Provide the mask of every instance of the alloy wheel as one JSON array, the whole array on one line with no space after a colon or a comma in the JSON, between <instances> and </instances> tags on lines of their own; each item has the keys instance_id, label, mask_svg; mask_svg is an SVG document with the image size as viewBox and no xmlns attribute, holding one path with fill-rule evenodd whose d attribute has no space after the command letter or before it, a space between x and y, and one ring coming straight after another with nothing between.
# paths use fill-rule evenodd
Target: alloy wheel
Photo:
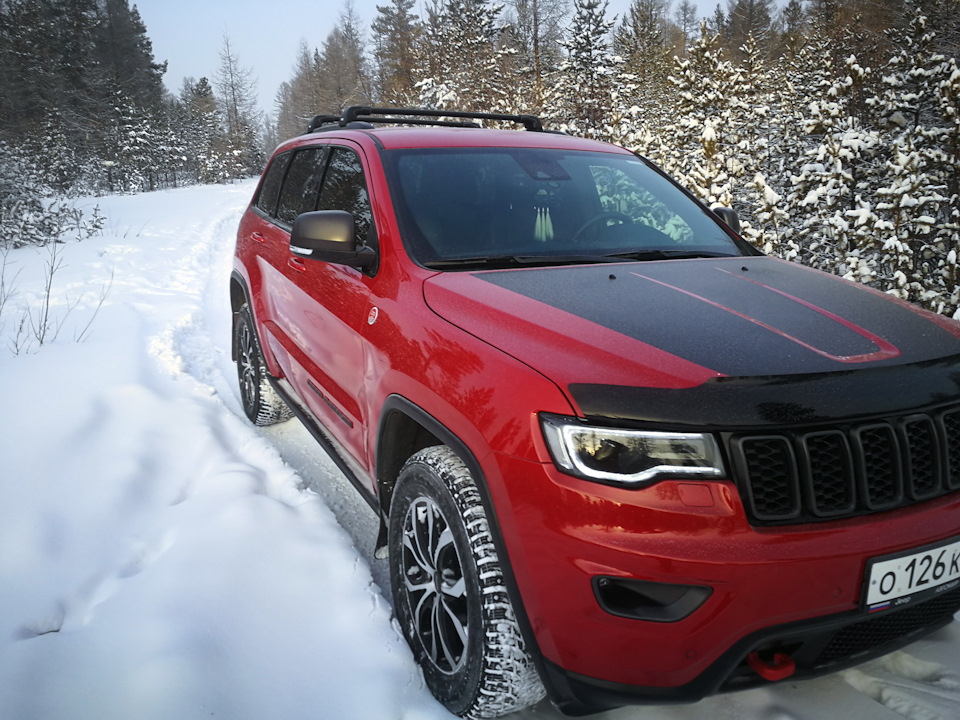
<instances>
[{"instance_id":1,"label":"alloy wheel","mask_svg":"<svg viewBox=\"0 0 960 720\"><path fill-rule=\"evenodd\" d=\"M403 586L414 626L414 634L418 637L429 660L439 671L449 674L455 672L465 663L468 639L467 596L461 561L449 524L438 505L430 498L420 496L409 506L404 522L402 538L402 560Z\"/></svg>"}]
</instances>

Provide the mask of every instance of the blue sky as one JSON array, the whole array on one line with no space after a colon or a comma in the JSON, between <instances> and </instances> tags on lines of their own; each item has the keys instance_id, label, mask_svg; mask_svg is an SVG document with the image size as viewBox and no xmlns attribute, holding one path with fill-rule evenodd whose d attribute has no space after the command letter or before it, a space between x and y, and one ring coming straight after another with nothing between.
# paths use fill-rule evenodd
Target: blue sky
<instances>
[{"instance_id":1,"label":"blue sky","mask_svg":"<svg viewBox=\"0 0 960 720\"><path fill-rule=\"evenodd\" d=\"M252 70L258 80L260 107L272 114L274 97L280 84L290 78L297 50L302 39L312 48L319 47L336 23L345 1L331 0L205 0L141 0L130 3L136 5L146 25L156 60L169 62L165 82L171 92L178 93L184 77L199 78L205 76L212 80L217 70L224 34L229 35L232 47L242 66ZM376 4L385 5L389 0L354 0L354 8L366 32L376 13ZM629 6L630 0L609 0L610 14L622 14ZM701 7L714 7L716 0L698 0Z\"/></svg>"}]
</instances>

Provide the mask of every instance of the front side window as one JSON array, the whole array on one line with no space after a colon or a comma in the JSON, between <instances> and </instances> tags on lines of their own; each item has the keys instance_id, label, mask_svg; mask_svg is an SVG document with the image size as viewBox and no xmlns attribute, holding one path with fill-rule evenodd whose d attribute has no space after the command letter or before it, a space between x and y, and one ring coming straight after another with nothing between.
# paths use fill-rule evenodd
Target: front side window
<instances>
[{"instance_id":1,"label":"front side window","mask_svg":"<svg viewBox=\"0 0 960 720\"><path fill-rule=\"evenodd\" d=\"M290 166L283 183L276 215L279 222L292 227L297 216L316 209L317 197L323 173L323 148L307 148L296 152L290 162Z\"/></svg>"},{"instance_id":2,"label":"front side window","mask_svg":"<svg viewBox=\"0 0 960 720\"><path fill-rule=\"evenodd\" d=\"M582 260L588 261L674 257L743 255L752 252L733 238L701 206L643 161L626 154L532 149L495 148L455 149L394 150L386 154L394 199L405 240L412 254L421 264L454 267L458 260L510 260L557 262Z\"/></svg>"},{"instance_id":3,"label":"front side window","mask_svg":"<svg viewBox=\"0 0 960 720\"><path fill-rule=\"evenodd\" d=\"M358 156L353 151L343 148L332 148L326 175L320 195L317 210L342 210L354 214L356 238L359 244L366 244L373 220L371 207L362 165Z\"/></svg>"}]
</instances>

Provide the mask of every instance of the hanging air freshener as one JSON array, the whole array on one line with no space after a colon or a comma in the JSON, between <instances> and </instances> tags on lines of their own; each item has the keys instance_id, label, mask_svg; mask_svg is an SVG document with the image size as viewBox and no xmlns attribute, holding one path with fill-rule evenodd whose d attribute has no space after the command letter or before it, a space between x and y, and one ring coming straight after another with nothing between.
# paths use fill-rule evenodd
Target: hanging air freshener
<instances>
[{"instance_id":1,"label":"hanging air freshener","mask_svg":"<svg viewBox=\"0 0 960 720\"><path fill-rule=\"evenodd\" d=\"M546 190L542 189L538 191L535 203L535 208L537 212L534 233L535 240L542 242L546 242L552 240L554 236L554 232L549 207L549 195Z\"/></svg>"}]
</instances>

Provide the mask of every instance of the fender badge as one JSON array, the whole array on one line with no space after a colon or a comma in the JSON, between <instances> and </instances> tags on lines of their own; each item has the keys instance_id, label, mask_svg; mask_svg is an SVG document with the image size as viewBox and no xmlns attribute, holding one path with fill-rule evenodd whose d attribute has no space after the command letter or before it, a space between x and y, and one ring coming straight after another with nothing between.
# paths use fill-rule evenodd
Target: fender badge
<instances>
[{"instance_id":1,"label":"fender badge","mask_svg":"<svg viewBox=\"0 0 960 720\"><path fill-rule=\"evenodd\" d=\"M373 325L376 321L378 317L379 312L378 308L375 306L370 309L367 320L368 325Z\"/></svg>"}]
</instances>

